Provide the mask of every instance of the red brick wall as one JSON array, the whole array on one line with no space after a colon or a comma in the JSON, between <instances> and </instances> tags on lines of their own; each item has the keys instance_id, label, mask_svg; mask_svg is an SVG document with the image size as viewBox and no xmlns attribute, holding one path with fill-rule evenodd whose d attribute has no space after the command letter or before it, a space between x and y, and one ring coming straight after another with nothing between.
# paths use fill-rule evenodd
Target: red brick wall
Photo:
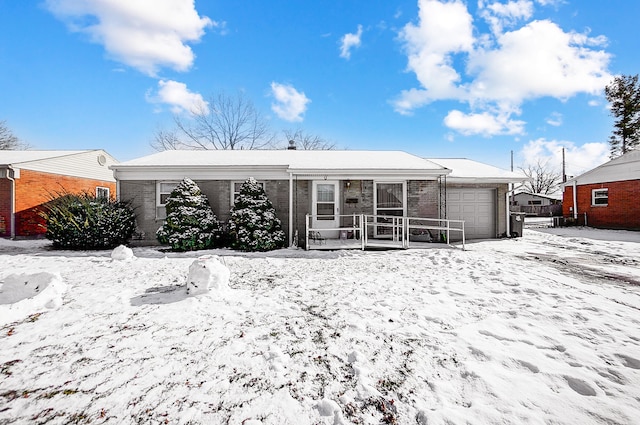
<instances>
[{"instance_id":1,"label":"red brick wall","mask_svg":"<svg viewBox=\"0 0 640 425\"><path fill-rule=\"evenodd\" d=\"M581 185L577 185L577 194L578 214L587 213L587 224L592 227L640 230L640 180L629 180L616 182ZM592 206L592 189L608 188L608 206ZM569 207L573 206L573 188L570 186L565 188L563 199L563 215L570 215Z\"/></svg>"},{"instance_id":2,"label":"red brick wall","mask_svg":"<svg viewBox=\"0 0 640 425\"><path fill-rule=\"evenodd\" d=\"M5 237L10 236L10 228L11 206L11 181L3 177L0 181L0 237Z\"/></svg>"},{"instance_id":3,"label":"red brick wall","mask_svg":"<svg viewBox=\"0 0 640 425\"><path fill-rule=\"evenodd\" d=\"M20 178L16 179L16 236L31 236L44 234L46 230L44 221L38 214L44 204L58 193L80 193L84 191L95 194L96 186L108 187L113 198L116 194L116 183L112 182L60 175L20 169Z\"/></svg>"}]
</instances>

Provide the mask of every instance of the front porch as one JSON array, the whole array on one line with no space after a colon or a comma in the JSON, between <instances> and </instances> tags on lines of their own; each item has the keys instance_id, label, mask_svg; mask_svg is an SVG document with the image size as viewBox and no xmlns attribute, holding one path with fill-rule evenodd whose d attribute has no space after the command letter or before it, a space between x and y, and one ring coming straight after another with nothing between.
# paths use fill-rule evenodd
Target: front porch
<instances>
[{"instance_id":1,"label":"front porch","mask_svg":"<svg viewBox=\"0 0 640 425\"><path fill-rule=\"evenodd\" d=\"M461 242L461 249L465 250L465 233L463 220L436 219L402 216L355 214L332 216L307 214L305 221L305 250L365 249L370 248L397 249L420 248L431 247L435 243L444 243L451 245L452 238ZM317 218L331 218L325 222L340 222L341 226L332 226L312 227L310 223L324 223Z\"/></svg>"}]
</instances>

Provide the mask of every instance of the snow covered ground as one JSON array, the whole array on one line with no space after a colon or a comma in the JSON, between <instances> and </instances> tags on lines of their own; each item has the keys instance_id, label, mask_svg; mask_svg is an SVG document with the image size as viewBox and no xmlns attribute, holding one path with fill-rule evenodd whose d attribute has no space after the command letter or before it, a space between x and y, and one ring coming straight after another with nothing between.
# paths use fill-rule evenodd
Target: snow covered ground
<instances>
[{"instance_id":1,"label":"snow covered ground","mask_svg":"<svg viewBox=\"0 0 640 425\"><path fill-rule=\"evenodd\" d=\"M640 419L640 233L576 229L565 236L551 234L557 229L526 230L523 238L469 243L466 251L440 246L427 250L312 252L285 250L263 254L240 254L228 250L169 255L151 248L133 248L134 257L109 252L56 252L45 242L0 242L0 424L28 423L315 424L494 424L498 423L633 424ZM219 254L231 273L228 288L188 297L184 288L191 263L202 254ZM30 286L17 291L16 282Z\"/></svg>"}]
</instances>

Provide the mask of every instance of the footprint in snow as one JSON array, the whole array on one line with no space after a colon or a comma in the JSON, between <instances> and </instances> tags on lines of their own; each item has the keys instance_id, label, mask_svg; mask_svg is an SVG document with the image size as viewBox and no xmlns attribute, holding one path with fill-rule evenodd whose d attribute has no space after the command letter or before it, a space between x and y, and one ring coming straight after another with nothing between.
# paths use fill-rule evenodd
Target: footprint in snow
<instances>
[{"instance_id":1,"label":"footprint in snow","mask_svg":"<svg viewBox=\"0 0 640 425\"><path fill-rule=\"evenodd\" d=\"M586 382L580 379L575 378L568 376L564 376L564 377L568 384L571 389L584 396L596 396L596 391Z\"/></svg>"},{"instance_id":2,"label":"footprint in snow","mask_svg":"<svg viewBox=\"0 0 640 425\"><path fill-rule=\"evenodd\" d=\"M533 364L523 360L518 360L517 362L522 366L527 369L533 373L539 373L540 371L540 369L536 366Z\"/></svg>"},{"instance_id":3,"label":"footprint in snow","mask_svg":"<svg viewBox=\"0 0 640 425\"><path fill-rule=\"evenodd\" d=\"M640 369L640 360L636 359L632 357L621 354L617 354L616 356L620 358L622 361L624 366L634 369Z\"/></svg>"}]
</instances>

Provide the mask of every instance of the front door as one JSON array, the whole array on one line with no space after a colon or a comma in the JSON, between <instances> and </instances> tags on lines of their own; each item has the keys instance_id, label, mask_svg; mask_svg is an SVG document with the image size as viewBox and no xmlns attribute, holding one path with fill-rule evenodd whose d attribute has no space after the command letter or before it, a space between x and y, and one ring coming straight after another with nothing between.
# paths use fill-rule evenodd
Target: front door
<instances>
[{"instance_id":1,"label":"front door","mask_svg":"<svg viewBox=\"0 0 640 425\"><path fill-rule=\"evenodd\" d=\"M323 181L313 181L312 210L312 220L311 227L315 229L334 229L339 227L340 220L339 215L339 181ZM339 233L337 229L334 231L321 231L322 236L326 238L337 238Z\"/></svg>"},{"instance_id":2,"label":"front door","mask_svg":"<svg viewBox=\"0 0 640 425\"><path fill-rule=\"evenodd\" d=\"M392 227L396 225L402 224L391 217L401 217L405 215L405 201L406 195L405 184L402 182L376 182L374 190L375 200L375 208L374 215L387 217L377 217L376 222L382 225L374 227L374 237L390 238L398 234L400 229Z\"/></svg>"}]
</instances>

